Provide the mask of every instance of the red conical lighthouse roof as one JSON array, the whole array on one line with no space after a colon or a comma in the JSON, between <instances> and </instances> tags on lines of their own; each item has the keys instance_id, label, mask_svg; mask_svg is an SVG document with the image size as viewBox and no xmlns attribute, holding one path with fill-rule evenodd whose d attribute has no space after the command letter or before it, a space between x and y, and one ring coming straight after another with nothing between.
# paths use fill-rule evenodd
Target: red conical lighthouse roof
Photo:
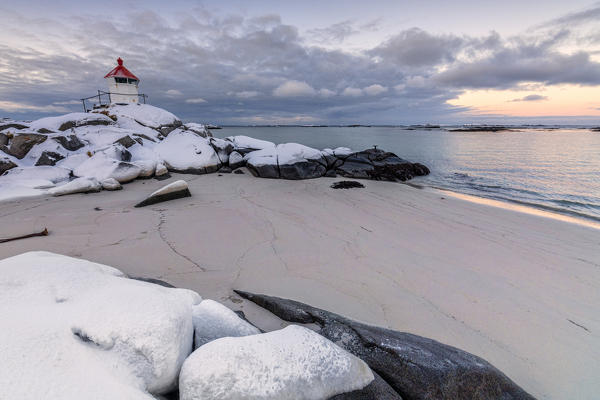
<instances>
[{"instance_id":1,"label":"red conical lighthouse roof","mask_svg":"<svg viewBox=\"0 0 600 400\"><path fill-rule=\"evenodd\" d=\"M123 65L123 61L120 57L117 59L118 65L117 67L116 67L107 74L104 78L115 77L122 77L135 79L139 81L139 78L138 78L126 68Z\"/></svg>"}]
</instances>

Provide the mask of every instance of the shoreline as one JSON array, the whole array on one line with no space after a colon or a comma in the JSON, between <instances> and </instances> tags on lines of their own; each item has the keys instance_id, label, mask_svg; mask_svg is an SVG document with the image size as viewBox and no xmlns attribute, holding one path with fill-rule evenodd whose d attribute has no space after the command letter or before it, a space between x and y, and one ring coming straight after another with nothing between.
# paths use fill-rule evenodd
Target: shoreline
<instances>
[{"instance_id":1,"label":"shoreline","mask_svg":"<svg viewBox=\"0 0 600 400\"><path fill-rule=\"evenodd\" d=\"M394 182L397 184L403 184L418 189L432 190L441 192L453 197L474 203L523 213L562 221L595 229L600 229L600 221L591 216L571 212L567 210L556 209L550 210L540 205L524 204L516 200L505 199L501 200L470 194L463 193L449 189L431 185L418 183L418 177L405 182ZM6 198L0 197L0 205L11 202L50 197L47 193L40 193ZM198 176L198 174L186 174L174 173L181 176L184 181L188 177ZM348 178L340 176L331 179L344 180L354 180L363 181L362 179ZM133 182L125 183L123 189L126 190L128 185ZM218 171L210 174L221 174ZM30 188L27 190L39 190ZM367 182L373 182L368 179ZM417 183L412 181L417 180Z\"/></svg>"},{"instance_id":2,"label":"shoreline","mask_svg":"<svg viewBox=\"0 0 600 400\"><path fill-rule=\"evenodd\" d=\"M600 370L600 321L597 317L600 301L600 256L597 250L600 233L596 228L461 199L435 189L417 190L413 185L363 180L364 189L334 190L328 186L337 179L329 178L295 181L256 178L246 175L226 174L190 175L174 174L168 181L138 180L126 185L122 191L0 202L0 237L12 236L48 226L49 237L27 239L0 246L0 259L31 250L45 250L111 265L132 276L160 279L179 287L194 289L204 298L222 301L231 308L243 310L251 321L268 330L281 327L282 321L233 294L232 288L293 299L361 321L427 337L466 350L490 362L539 399L592 398L600 387L594 378ZM180 178L187 181L193 196L134 210L133 205L153 191Z\"/></svg>"}]
</instances>

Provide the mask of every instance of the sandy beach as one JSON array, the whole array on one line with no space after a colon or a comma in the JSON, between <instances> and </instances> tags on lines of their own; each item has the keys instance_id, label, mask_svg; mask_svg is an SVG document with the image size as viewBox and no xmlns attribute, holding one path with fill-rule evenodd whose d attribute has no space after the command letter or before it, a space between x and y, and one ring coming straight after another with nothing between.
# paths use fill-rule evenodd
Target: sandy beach
<instances>
[{"instance_id":1,"label":"sandy beach","mask_svg":"<svg viewBox=\"0 0 600 400\"><path fill-rule=\"evenodd\" d=\"M245 312L250 320L269 330L283 323L232 293L233 288L294 299L369 323L418 334L464 349L488 360L534 396L543 399L593 399L600 389L600 228L470 201L441 191L388 182L363 181L365 189L334 190L329 187L335 179L323 178L301 181L259 179L247 174L174 175L168 181L140 180L126 185L122 191L49 198L33 198L0 203L0 237L16 236L48 228L50 236L0 244L0 259L31 250L45 250L111 265L133 276L154 278L197 291L204 298L214 299ZM178 179L186 179L193 197L137 209L132 206L154 190Z\"/></svg>"}]
</instances>

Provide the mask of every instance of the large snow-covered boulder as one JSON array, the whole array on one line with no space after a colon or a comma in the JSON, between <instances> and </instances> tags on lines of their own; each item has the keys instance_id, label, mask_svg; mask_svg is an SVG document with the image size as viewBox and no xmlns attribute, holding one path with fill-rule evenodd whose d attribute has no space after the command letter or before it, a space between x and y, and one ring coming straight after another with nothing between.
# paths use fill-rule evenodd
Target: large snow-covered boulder
<instances>
[{"instance_id":1,"label":"large snow-covered boulder","mask_svg":"<svg viewBox=\"0 0 600 400\"><path fill-rule=\"evenodd\" d=\"M188 173L195 173L200 174L214 172L220 168L221 164L216 152L210 144L209 140L193 134L190 134L183 130L177 129L162 141L156 145L155 151L169 169L173 171Z\"/></svg>"},{"instance_id":2,"label":"large snow-covered boulder","mask_svg":"<svg viewBox=\"0 0 600 400\"><path fill-rule=\"evenodd\" d=\"M369 384L374 378L369 368L364 362L313 331L299 326L289 326L281 330L263 334L241 337L217 339L195 350L182 367L179 380L180 400L202 399L209 400L242 399L327 399L334 395L360 389Z\"/></svg>"},{"instance_id":3,"label":"large snow-covered boulder","mask_svg":"<svg viewBox=\"0 0 600 400\"><path fill-rule=\"evenodd\" d=\"M267 178L300 179L309 179L323 176L327 170L327 164L321 151L300 144L292 143L286 143L256 151L247 154L245 158L247 165L251 172L257 176Z\"/></svg>"},{"instance_id":4,"label":"large snow-covered boulder","mask_svg":"<svg viewBox=\"0 0 600 400\"><path fill-rule=\"evenodd\" d=\"M127 279L119 270L100 264L45 252L30 252L0 261L0 314L4 328L0 330L0 384L3 398L24 400L52 399L81 400L129 399L150 400L154 398L150 393L162 394L175 387L181 365L192 349L193 328L191 307L201 301L196 293L182 289L172 289L136 280Z\"/></svg>"},{"instance_id":5,"label":"large snow-covered boulder","mask_svg":"<svg viewBox=\"0 0 600 400\"><path fill-rule=\"evenodd\" d=\"M234 312L225 306L213 300L205 299L200 304L193 307L193 317L195 337L194 343L195 349L213 340L224 337L236 337L252 335L261 333L257 328L241 318Z\"/></svg>"}]
</instances>

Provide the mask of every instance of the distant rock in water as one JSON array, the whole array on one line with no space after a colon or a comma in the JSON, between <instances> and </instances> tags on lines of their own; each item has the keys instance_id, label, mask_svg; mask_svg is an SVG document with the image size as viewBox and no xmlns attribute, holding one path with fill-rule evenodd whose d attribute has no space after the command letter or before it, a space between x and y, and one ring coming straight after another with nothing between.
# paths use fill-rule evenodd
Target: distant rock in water
<instances>
[{"instance_id":1,"label":"distant rock in water","mask_svg":"<svg viewBox=\"0 0 600 400\"><path fill-rule=\"evenodd\" d=\"M360 323L330 312L295 301L270 296L254 294L235 290L237 294L270 311L283 320L300 323L315 323L321 326L319 333L363 360L395 391L405 400L451 399L456 400L486 399L527 400L534 399L505 375L486 361L472 354L424 337ZM345 397L359 399L360 397Z\"/></svg>"},{"instance_id":2,"label":"distant rock in water","mask_svg":"<svg viewBox=\"0 0 600 400\"><path fill-rule=\"evenodd\" d=\"M138 208L162 202L191 196L187 183L183 180L178 180L154 192L143 201L134 206Z\"/></svg>"},{"instance_id":3,"label":"distant rock in water","mask_svg":"<svg viewBox=\"0 0 600 400\"><path fill-rule=\"evenodd\" d=\"M491 132L506 131L510 131L511 129L507 127L503 126L489 126L483 125L485 126L468 126L460 128L449 129L450 132Z\"/></svg>"},{"instance_id":4,"label":"distant rock in water","mask_svg":"<svg viewBox=\"0 0 600 400\"><path fill-rule=\"evenodd\" d=\"M330 187L334 189L343 189L358 188L362 188L366 187L361 183L356 181L337 181L339 182L334 182Z\"/></svg>"}]
</instances>

